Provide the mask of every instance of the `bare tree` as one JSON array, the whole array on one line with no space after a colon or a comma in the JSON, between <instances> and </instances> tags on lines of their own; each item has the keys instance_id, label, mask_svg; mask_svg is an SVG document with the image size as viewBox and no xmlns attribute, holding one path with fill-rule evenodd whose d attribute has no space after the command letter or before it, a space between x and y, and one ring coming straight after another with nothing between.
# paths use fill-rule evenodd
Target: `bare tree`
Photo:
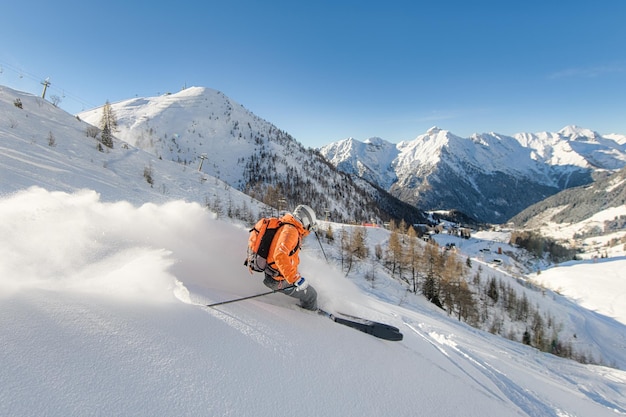
<instances>
[{"instance_id":1,"label":"bare tree","mask_svg":"<svg viewBox=\"0 0 626 417\"><path fill-rule=\"evenodd\" d=\"M53 106L58 107L58 106L62 100L58 95L51 95L50 98L53 105Z\"/></svg>"},{"instance_id":2,"label":"bare tree","mask_svg":"<svg viewBox=\"0 0 626 417\"><path fill-rule=\"evenodd\" d=\"M353 258L350 249L350 237L348 233L345 228L342 228L340 234L340 242L341 248L340 252L341 256L341 265L343 270L346 270L346 275L349 273L352 266Z\"/></svg>"},{"instance_id":3,"label":"bare tree","mask_svg":"<svg viewBox=\"0 0 626 417\"><path fill-rule=\"evenodd\" d=\"M399 233L398 233L397 229L391 232L389 239L387 254L387 262L390 267L392 276L395 276L397 272L402 270L402 258L403 250Z\"/></svg>"},{"instance_id":4,"label":"bare tree","mask_svg":"<svg viewBox=\"0 0 626 417\"><path fill-rule=\"evenodd\" d=\"M408 243L407 248L405 255L407 258L406 263L408 267L410 274L410 279L413 293L417 293L418 287L419 286L418 281L419 276L418 265L421 261L421 251L418 242L417 233L413 227L409 227L407 234Z\"/></svg>"}]
</instances>

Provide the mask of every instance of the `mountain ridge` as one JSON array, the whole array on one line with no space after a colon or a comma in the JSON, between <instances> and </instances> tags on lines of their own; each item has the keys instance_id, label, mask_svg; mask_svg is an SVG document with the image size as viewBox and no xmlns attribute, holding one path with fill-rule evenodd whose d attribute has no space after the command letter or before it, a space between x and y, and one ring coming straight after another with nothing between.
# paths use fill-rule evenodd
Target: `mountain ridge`
<instances>
[{"instance_id":1,"label":"mountain ridge","mask_svg":"<svg viewBox=\"0 0 626 417\"><path fill-rule=\"evenodd\" d=\"M626 167L608 176L599 179L588 185L570 188L562 191L546 199L527 208L511 219L512 223L519 227L534 228L541 228L542 224L555 223L567 225L581 222L594 216L594 215L610 208L623 206L626 202Z\"/></svg>"},{"instance_id":2,"label":"mountain ridge","mask_svg":"<svg viewBox=\"0 0 626 417\"><path fill-rule=\"evenodd\" d=\"M462 138L435 126L413 140L394 144L379 137L372 137L362 142L352 138L329 145L319 150L307 149L287 133L257 116L219 91L203 87L191 87L174 94L124 100L111 105L119 119L116 137L133 147L144 150L159 160L171 160L189 169L201 171L277 208L282 204L289 208L303 201L312 202L317 210L337 220L356 222L384 221L392 217L415 223L425 220L421 212L429 210L458 210L480 222L503 223L530 206L564 189L587 184L623 166L626 160L626 135L601 135L594 131L576 126L567 126L558 132L521 133L511 136L488 133ZM81 119L97 127L103 109L97 108L77 115ZM281 195L287 199L285 203L278 203ZM366 202L355 205L355 198Z\"/></svg>"},{"instance_id":3,"label":"mountain ridge","mask_svg":"<svg viewBox=\"0 0 626 417\"><path fill-rule=\"evenodd\" d=\"M177 93L145 98L138 98L117 102L110 105L116 115L118 123L117 137L152 154L156 157L195 167L202 165L203 172L222 180L239 190L276 208L292 208L302 202L308 202L318 213L325 213L333 219L349 222L380 222L395 218L414 223L423 221L424 216L418 209L392 196L385 190L360 179L350 177L330 164L315 150L307 149L290 135L257 116L219 91L204 87L190 87ZM80 118L95 126L99 126L102 110L97 108L79 114Z\"/></svg>"},{"instance_id":4,"label":"mountain ridge","mask_svg":"<svg viewBox=\"0 0 626 417\"><path fill-rule=\"evenodd\" d=\"M602 136L591 130L569 125L557 132L521 133L511 136L492 133L475 134L467 138L462 138L435 126L413 140L393 144L377 137L378 146L393 147L397 150L394 160L388 161L389 149L385 154L370 152L364 156L360 142L350 138L352 153L345 152L347 139L321 147L320 151L329 161L343 171L375 183L403 201L425 210L457 209L485 223L503 223L525 208L567 188L592 183L594 176L606 171L613 171L626 166L626 136L618 135ZM358 169L362 164L368 167L379 167L379 173Z\"/></svg>"}]
</instances>

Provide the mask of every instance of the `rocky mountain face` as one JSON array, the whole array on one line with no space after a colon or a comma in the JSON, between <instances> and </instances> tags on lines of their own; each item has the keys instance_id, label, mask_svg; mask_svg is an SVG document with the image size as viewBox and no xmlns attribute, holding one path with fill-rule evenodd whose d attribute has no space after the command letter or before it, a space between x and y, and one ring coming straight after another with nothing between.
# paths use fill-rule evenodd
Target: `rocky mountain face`
<instances>
[{"instance_id":1,"label":"rocky mountain face","mask_svg":"<svg viewBox=\"0 0 626 417\"><path fill-rule=\"evenodd\" d=\"M618 135L602 136L596 132L574 126L569 126L556 133L522 133L511 136L500 135L495 133L475 134L468 138L463 138L435 127L413 140L394 144L375 138L360 142L354 139L346 139L323 147L320 152L338 169L377 185L404 201L423 210L455 209L463 212L480 222L503 223L529 206L565 189L591 183L595 178L626 166L626 136Z\"/></svg>"}]
</instances>

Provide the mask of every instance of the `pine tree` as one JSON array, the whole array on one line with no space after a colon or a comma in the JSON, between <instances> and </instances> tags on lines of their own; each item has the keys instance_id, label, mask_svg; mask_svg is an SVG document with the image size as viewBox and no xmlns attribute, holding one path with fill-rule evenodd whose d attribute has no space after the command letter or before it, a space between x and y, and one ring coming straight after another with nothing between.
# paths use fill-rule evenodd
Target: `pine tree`
<instances>
[{"instance_id":1,"label":"pine tree","mask_svg":"<svg viewBox=\"0 0 626 417\"><path fill-rule=\"evenodd\" d=\"M425 248L423 267L425 270L425 279L422 285L422 290L425 297L432 303L443 309L443 307L440 297L440 289L442 265L442 259L438 252L438 247L434 244L427 244Z\"/></svg>"},{"instance_id":2,"label":"pine tree","mask_svg":"<svg viewBox=\"0 0 626 417\"><path fill-rule=\"evenodd\" d=\"M106 146L113 149L113 132L117 132L117 119L115 114L108 100L103 107L102 117L100 122L100 126L102 130L101 138L101 142Z\"/></svg>"},{"instance_id":3,"label":"pine tree","mask_svg":"<svg viewBox=\"0 0 626 417\"><path fill-rule=\"evenodd\" d=\"M486 293L488 297L492 299L494 303L497 303L499 296L496 279L493 277L489 280L488 287Z\"/></svg>"},{"instance_id":4,"label":"pine tree","mask_svg":"<svg viewBox=\"0 0 626 417\"><path fill-rule=\"evenodd\" d=\"M113 143L111 131L108 124L104 124L101 135L101 140L102 144L109 148L113 149Z\"/></svg>"}]
</instances>

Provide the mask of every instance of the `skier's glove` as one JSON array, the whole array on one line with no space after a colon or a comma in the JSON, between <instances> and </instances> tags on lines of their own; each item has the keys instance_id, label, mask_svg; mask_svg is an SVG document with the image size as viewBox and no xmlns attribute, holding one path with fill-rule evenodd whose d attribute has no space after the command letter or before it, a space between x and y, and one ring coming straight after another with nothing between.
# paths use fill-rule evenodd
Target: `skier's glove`
<instances>
[{"instance_id":1,"label":"skier's glove","mask_svg":"<svg viewBox=\"0 0 626 417\"><path fill-rule=\"evenodd\" d=\"M300 277L294 284L296 286L296 290L299 291L305 291L309 284L308 283L305 279L304 277Z\"/></svg>"}]
</instances>

